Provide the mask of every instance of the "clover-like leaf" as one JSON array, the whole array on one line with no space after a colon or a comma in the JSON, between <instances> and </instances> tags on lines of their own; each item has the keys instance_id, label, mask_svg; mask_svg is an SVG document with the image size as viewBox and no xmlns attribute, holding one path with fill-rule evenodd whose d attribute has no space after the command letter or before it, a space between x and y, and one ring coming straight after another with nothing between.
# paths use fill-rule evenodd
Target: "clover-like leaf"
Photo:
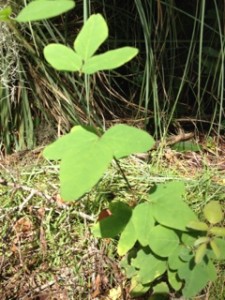
<instances>
[{"instance_id":1,"label":"clover-like leaf","mask_svg":"<svg viewBox=\"0 0 225 300\"><path fill-rule=\"evenodd\" d=\"M45 58L51 66L57 70L62 71L80 71L82 66L82 60L80 56L70 48L64 45L60 44L53 43L48 45L44 48L44 54Z\"/></svg>"},{"instance_id":2,"label":"clover-like leaf","mask_svg":"<svg viewBox=\"0 0 225 300\"><path fill-rule=\"evenodd\" d=\"M204 207L203 212L205 217L211 224L215 224L220 222L222 221L224 216L223 213L220 203L217 201L211 201Z\"/></svg>"},{"instance_id":3,"label":"clover-like leaf","mask_svg":"<svg viewBox=\"0 0 225 300\"><path fill-rule=\"evenodd\" d=\"M82 71L87 74L91 74L95 73L99 71L107 70L111 70L119 67L126 63L135 57L138 53L138 49L133 47L122 47L124 48L119 48L114 50L110 50L102 54L96 55L90 58L86 61L85 62Z\"/></svg>"},{"instance_id":4,"label":"clover-like leaf","mask_svg":"<svg viewBox=\"0 0 225 300\"><path fill-rule=\"evenodd\" d=\"M108 28L107 24L105 20L102 16L101 14L95 14L91 15L83 26L77 37L74 42L74 48L77 53L84 61L85 62L93 55L100 46L106 39L108 36Z\"/></svg>"},{"instance_id":5,"label":"clover-like leaf","mask_svg":"<svg viewBox=\"0 0 225 300\"><path fill-rule=\"evenodd\" d=\"M57 16L70 10L75 7L75 2L71 0L59 0L55 1L51 0L39 1L41 0L36 0L27 4L27 6L23 8L15 19L18 22L23 22L36 21L51 18Z\"/></svg>"},{"instance_id":6,"label":"clover-like leaf","mask_svg":"<svg viewBox=\"0 0 225 300\"><path fill-rule=\"evenodd\" d=\"M214 235L218 236L225 237L225 228L223 227L213 226L215 227L210 228L209 232Z\"/></svg>"}]
</instances>

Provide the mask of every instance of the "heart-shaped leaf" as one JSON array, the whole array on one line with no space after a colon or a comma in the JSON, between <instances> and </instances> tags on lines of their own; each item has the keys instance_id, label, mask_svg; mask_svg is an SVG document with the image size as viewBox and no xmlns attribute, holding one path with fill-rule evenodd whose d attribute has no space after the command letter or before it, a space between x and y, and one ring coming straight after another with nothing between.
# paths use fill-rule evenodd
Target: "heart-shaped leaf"
<instances>
[{"instance_id":1,"label":"heart-shaped leaf","mask_svg":"<svg viewBox=\"0 0 225 300\"><path fill-rule=\"evenodd\" d=\"M44 54L45 58L51 66L57 70L64 71L80 71L82 66L82 60L80 56L70 48L66 46L61 44L57 44L53 43L48 45L44 48Z\"/></svg>"},{"instance_id":2,"label":"heart-shaped leaf","mask_svg":"<svg viewBox=\"0 0 225 300\"><path fill-rule=\"evenodd\" d=\"M108 36L108 27L106 22L103 17L99 14L92 14L88 19L82 28L74 42L74 48L77 53L84 61L84 62L93 55L100 46L106 39Z\"/></svg>"},{"instance_id":3,"label":"heart-shaped leaf","mask_svg":"<svg viewBox=\"0 0 225 300\"><path fill-rule=\"evenodd\" d=\"M51 18L57 16L70 10L75 7L75 2L71 0L59 0L55 1L51 0L39 1L41 0L37 0L31 2L25 7L22 9L18 15L15 20L19 22L23 22L36 21Z\"/></svg>"},{"instance_id":4,"label":"heart-shaped leaf","mask_svg":"<svg viewBox=\"0 0 225 300\"><path fill-rule=\"evenodd\" d=\"M126 63L135 57L138 53L138 49L131 47L124 47L117 49L108 51L102 54L96 55L90 58L86 61L85 62L82 71L87 74L92 74L99 71L106 70L111 70L119 67Z\"/></svg>"},{"instance_id":5,"label":"heart-shaped leaf","mask_svg":"<svg viewBox=\"0 0 225 300\"><path fill-rule=\"evenodd\" d=\"M64 155L60 165L61 197L66 201L70 201L75 200L81 197L84 193L89 192L94 185L99 181L104 173L108 167L113 158L112 153L108 147L102 144L98 141L90 141L85 143L82 148L79 144L76 149L72 149Z\"/></svg>"}]
</instances>

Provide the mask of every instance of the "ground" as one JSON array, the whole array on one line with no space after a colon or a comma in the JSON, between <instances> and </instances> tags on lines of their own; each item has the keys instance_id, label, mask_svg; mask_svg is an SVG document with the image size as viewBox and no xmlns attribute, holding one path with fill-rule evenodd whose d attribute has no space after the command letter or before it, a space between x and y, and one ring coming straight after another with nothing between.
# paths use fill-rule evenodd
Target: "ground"
<instances>
[{"instance_id":1,"label":"ground","mask_svg":"<svg viewBox=\"0 0 225 300\"><path fill-rule=\"evenodd\" d=\"M39 148L29 151L25 151L2 157L0 161L0 187L1 205L0 224L1 228L0 267L1 272L0 289L0 300L15 299L27 300L34 299L41 300L60 299L64 300L79 299L128 299L129 283L125 278L119 264L120 259L116 253L116 241L109 239L100 241L94 238L91 232L91 225L97 220L100 213L116 195L124 196L129 204L134 205L131 195L127 192L126 183L114 165L110 169L99 184L87 195L79 201L72 203L65 203L61 198L59 193L58 165L45 160L41 155L43 148ZM225 148L222 141L218 145L214 139L201 142L201 151L178 152L167 146L151 151L146 155L138 154L121 161L121 165L131 185L140 193L144 192L155 183L164 182L173 179L183 180L186 185L186 192L185 199L199 215L202 208L207 201L214 199L223 202L225 189ZM225 299L225 293L223 289L224 277L224 264L219 264L218 269L218 279L216 283L208 285L207 289L203 291L204 299L216 300ZM123 289L123 296L120 295Z\"/></svg>"}]
</instances>

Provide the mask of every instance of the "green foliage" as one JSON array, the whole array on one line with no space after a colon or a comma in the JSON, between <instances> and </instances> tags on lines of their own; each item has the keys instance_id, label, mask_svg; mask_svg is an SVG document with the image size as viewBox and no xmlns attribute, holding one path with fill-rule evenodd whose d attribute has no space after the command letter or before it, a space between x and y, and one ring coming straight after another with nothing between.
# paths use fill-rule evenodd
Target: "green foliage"
<instances>
[{"instance_id":1,"label":"green foliage","mask_svg":"<svg viewBox=\"0 0 225 300\"><path fill-rule=\"evenodd\" d=\"M3 21L8 21L10 20L10 16L12 12L12 10L10 6L8 6L6 7L0 11L0 22Z\"/></svg>"},{"instance_id":2,"label":"green foliage","mask_svg":"<svg viewBox=\"0 0 225 300\"><path fill-rule=\"evenodd\" d=\"M18 22L23 22L36 21L51 18L57 16L70 10L75 7L75 2L72 0L36 0L31 2L26 6L26 7L22 9L18 15L15 20Z\"/></svg>"},{"instance_id":3,"label":"green foliage","mask_svg":"<svg viewBox=\"0 0 225 300\"><path fill-rule=\"evenodd\" d=\"M78 71L87 74L92 74L102 70L110 70L121 66L137 55L138 51L136 48L130 47L125 47L108 51L102 54L94 55L94 54L100 46L106 39L108 36L108 28L105 20L99 13L94 15L91 15L82 28L74 42L74 50L68 47L58 44L50 44L45 47L44 51L44 55L47 61L57 70L70 71Z\"/></svg>"},{"instance_id":4,"label":"green foliage","mask_svg":"<svg viewBox=\"0 0 225 300\"><path fill-rule=\"evenodd\" d=\"M123 265L132 279L132 291L135 295L144 293L152 287L156 294L165 294L170 290L164 281L166 276L173 289L180 292L187 298L195 296L205 287L208 282L216 280L216 270L212 259L220 258L224 249L224 240L218 237L224 236L224 228L215 225L222 221L223 215L220 203L213 201L209 202L204 209L204 215L208 224L200 221L192 210L183 200L184 183L176 181L158 185L145 196L146 202L138 204L133 209L124 201L112 201L109 207L110 214L96 223L93 227L93 232L97 237L108 238L119 238L117 250L119 255L125 255L129 257ZM70 201L78 199L87 192L99 181L113 159L119 159L134 153L147 151L154 145L154 139L144 131L124 125L116 125L108 130L101 136L80 126L75 126L70 133L45 148L44 156L49 159L60 160L61 195L64 200ZM98 55L94 55L95 52L108 36L107 26L101 15L97 14L90 17L83 27L74 43L74 51L62 45L52 45L46 46L44 53L47 60L52 66L60 70L64 70L69 67L70 59L72 63L72 71L76 71L91 74L100 70L116 68L133 58L138 53L137 49L128 47L117 49ZM95 39L93 38L94 28L99 29ZM68 54L69 59L64 61L63 56ZM28 9L28 15L32 13Z\"/></svg>"}]
</instances>

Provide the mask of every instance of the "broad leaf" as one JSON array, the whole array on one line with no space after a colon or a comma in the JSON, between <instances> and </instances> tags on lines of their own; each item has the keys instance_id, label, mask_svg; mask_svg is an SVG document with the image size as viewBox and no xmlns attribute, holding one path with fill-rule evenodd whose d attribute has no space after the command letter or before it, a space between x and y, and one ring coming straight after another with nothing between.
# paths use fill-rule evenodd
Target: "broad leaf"
<instances>
[{"instance_id":1,"label":"broad leaf","mask_svg":"<svg viewBox=\"0 0 225 300\"><path fill-rule=\"evenodd\" d=\"M144 285L138 282L136 277L133 277L131 281L130 294L131 297L133 298L140 297L140 296L145 294L150 288L151 285L149 284Z\"/></svg>"},{"instance_id":2,"label":"broad leaf","mask_svg":"<svg viewBox=\"0 0 225 300\"><path fill-rule=\"evenodd\" d=\"M180 257L181 253L182 253L187 250L186 249L183 245L178 245L176 249L174 249L173 253L169 256L168 261L169 268L172 270L176 270L180 268L184 262L185 261L182 261Z\"/></svg>"},{"instance_id":3,"label":"broad leaf","mask_svg":"<svg viewBox=\"0 0 225 300\"><path fill-rule=\"evenodd\" d=\"M215 224L220 222L222 221L224 217L222 209L220 203L217 201L211 201L204 207L203 212L205 217L211 224Z\"/></svg>"},{"instance_id":4,"label":"broad leaf","mask_svg":"<svg viewBox=\"0 0 225 300\"><path fill-rule=\"evenodd\" d=\"M25 7L22 9L18 15L15 20L19 22L25 22L41 20L51 18L57 16L70 10L75 7L75 2L71 0L57 0L55 1L51 0L39 1L41 0L37 0L31 2Z\"/></svg>"},{"instance_id":5,"label":"broad leaf","mask_svg":"<svg viewBox=\"0 0 225 300\"><path fill-rule=\"evenodd\" d=\"M87 74L92 74L99 71L107 70L111 70L119 67L126 63L135 57L138 53L138 49L131 47L124 47L117 49L108 51L102 54L96 55L90 58L86 61L85 62L82 71Z\"/></svg>"},{"instance_id":6,"label":"broad leaf","mask_svg":"<svg viewBox=\"0 0 225 300\"><path fill-rule=\"evenodd\" d=\"M179 244L179 239L176 233L172 230L164 227L160 225L156 225L158 226L153 227L150 232L149 235L149 245L152 251L159 256L165 257L169 257L178 246Z\"/></svg>"},{"instance_id":7,"label":"broad leaf","mask_svg":"<svg viewBox=\"0 0 225 300\"><path fill-rule=\"evenodd\" d=\"M120 124L112 127L106 131L102 138L102 143L106 144L110 148L112 149L114 157L120 158L136 153L141 152L145 152L151 148L154 144L153 138L146 132L140 129L126 125Z\"/></svg>"},{"instance_id":8,"label":"broad leaf","mask_svg":"<svg viewBox=\"0 0 225 300\"><path fill-rule=\"evenodd\" d=\"M184 185L182 182L178 182L174 181L175 182L169 182L164 184L158 185L154 193L150 194L149 199L152 203L153 213L156 220L161 224L165 226L184 231L187 231L186 226L190 221L197 220L197 216L195 214L187 204L183 201L182 197L184 193Z\"/></svg>"},{"instance_id":9,"label":"broad leaf","mask_svg":"<svg viewBox=\"0 0 225 300\"><path fill-rule=\"evenodd\" d=\"M86 130L81 126L77 126L73 127L70 133L63 136L45 148L43 154L46 159L53 160L58 160L62 159L65 154L69 151L83 151L83 148L86 148L86 145L93 142L99 140L98 136L91 132Z\"/></svg>"},{"instance_id":10,"label":"broad leaf","mask_svg":"<svg viewBox=\"0 0 225 300\"><path fill-rule=\"evenodd\" d=\"M129 221L131 217L132 213L132 209L126 204L122 202L112 202L109 207L110 211L111 211L112 215L108 217L103 219L95 224L92 228L92 230L93 234L97 237L108 238L112 238L116 236L121 233Z\"/></svg>"},{"instance_id":11,"label":"broad leaf","mask_svg":"<svg viewBox=\"0 0 225 300\"><path fill-rule=\"evenodd\" d=\"M166 270L167 269L167 265L166 260L154 255L153 253L147 250L143 250L141 249L138 253L136 258L131 260L131 264L139 269L139 271L137 275L137 280L142 284L146 284L153 281L155 279L162 275Z\"/></svg>"},{"instance_id":12,"label":"broad leaf","mask_svg":"<svg viewBox=\"0 0 225 300\"><path fill-rule=\"evenodd\" d=\"M84 61L84 62L93 55L100 46L106 39L108 36L108 29L107 24L102 15L98 14L94 14L92 15L91 15L82 28L74 42L74 48L75 50L78 54Z\"/></svg>"},{"instance_id":13,"label":"broad leaf","mask_svg":"<svg viewBox=\"0 0 225 300\"><path fill-rule=\"evenodd\" d=\"M134 209L133 212L132 219L135 229L138 241L139 241L142 246L147 246L150 236L150 231L153 227L155 223L152 212L152 208L150 204L148 202L137 205Z\"/></svg>"},{"instance_id":14,"label":"broad leaf","mask_svg":"<svg viewBox=\"0 0 225 300\"><path fill-rule=\"evenodd\" d=\"M76 149L72 149L64 155L60 165L60 171L61 193L62 198L66 201L70 201L75 200L79 198L85 194L83 193L89 192L94 185L99 181L109 165L112 160L112 154L110 150L107 146L103 145L97 141L90 141L85 143L84 143L82 147L79 144Z\"/></svg>"},{"instance_id":15,"label":"broad leaf","mask_svg":"<svg viewBox=\"0 0 225 300\"><path fill-rule=\"evenodd\" d=\"M122 232L118 243L117 250L119 255L121 256L126 254L135 244L137 240L137 236L133 222L133 218L131 217L129 221L126 225Z\"/></svg>"},{"instance_id":16,"label":"broad leaf","mask_svg":"<svg viewBox=\"0 0 225 300\"><path fill-rule=\"evenodd\" d=\"M211 260L206 261L204 259L200 264L196 264L192 261L185 264L178 270L178 275L180 278L185 280L185 284L183 289L182 292L184 297L189 298L193 297L199 293L207 284L210 281L214 281L216 278L216 271L215 267L211 261Z\"/></svg>"},{"instance_id":17,"label":"broad leaf","mask_svg":"<svg viewBox=\"0 0 225 300\"><path fill-rule=\"evenodd\" d=\"M57 70L62 71L80 71L82 66L82 60L78 54L76 53L70 48L61 44L53 44L55 43L47 45L44 49L44 54L45 58L51 66Z\"/></svg>"}]
</instances>

